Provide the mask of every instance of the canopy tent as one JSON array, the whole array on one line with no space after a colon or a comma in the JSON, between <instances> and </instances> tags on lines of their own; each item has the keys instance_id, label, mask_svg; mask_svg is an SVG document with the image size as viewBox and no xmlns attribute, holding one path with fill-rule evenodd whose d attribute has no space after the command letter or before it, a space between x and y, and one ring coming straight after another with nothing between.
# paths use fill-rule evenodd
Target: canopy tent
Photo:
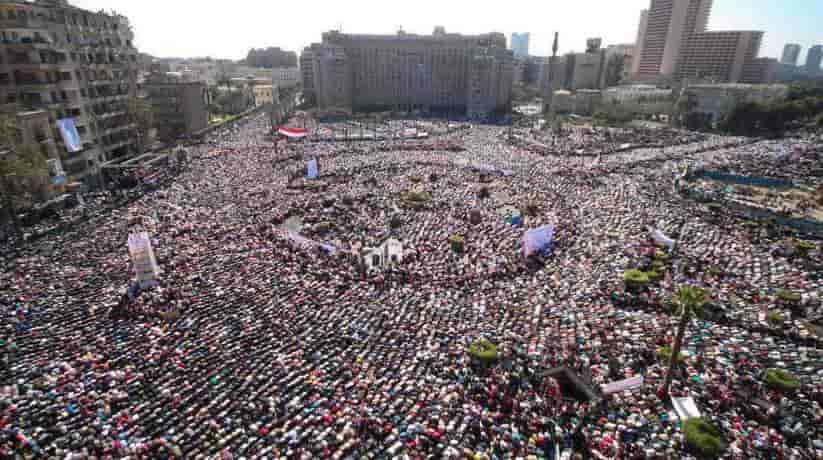
<instances>
[{"instance_id":1,"label":"canopy tent","mask_svg":"<svg viewBox=\"0 0 823 460\"><path fill-rule=\"evenodd\" d=\"M300 139L308 136L309 133L307 129L302 128L284 127L279 127L277 131L279 135L281 135L293 139Z\"/></svg>"},{"instance_id":2,"label":"canopy tent","mask_svg":"<svg viewBox=\"0 0 823 460\"><path fill-rule=\"evenodd\" d=\"M553 244L555 229L555 225L549 224L527 231L524 235L522 241L522 252L525 257L529 257L537 253L546 253L551 251Z\"/></svg>"}]
</instances>

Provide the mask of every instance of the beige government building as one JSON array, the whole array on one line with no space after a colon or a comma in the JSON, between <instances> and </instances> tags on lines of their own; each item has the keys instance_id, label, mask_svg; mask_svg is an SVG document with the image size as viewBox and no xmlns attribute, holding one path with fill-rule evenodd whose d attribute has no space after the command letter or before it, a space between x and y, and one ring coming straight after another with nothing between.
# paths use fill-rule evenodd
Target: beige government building
<instances>
[{"instance_id":1,"label":"beige government building","mask_svg":"<svg viewBox=\"0 0 823 460\"><path fill-rule=\"evenodd\" d=\"M446 33L442 27L437 27L432 35L414 35L401 31L394 35L361 35L345 34L335 31L323 33L322 42L305 48L300 63L304 95L322 109L340 109L348 111L417 110L435 113L457 113L472 116L483 116L507 113L510 109L514 59L511 51L506 49L506 40L504 34L494 33L472 36Z\"/></svg>"}]
</instances>

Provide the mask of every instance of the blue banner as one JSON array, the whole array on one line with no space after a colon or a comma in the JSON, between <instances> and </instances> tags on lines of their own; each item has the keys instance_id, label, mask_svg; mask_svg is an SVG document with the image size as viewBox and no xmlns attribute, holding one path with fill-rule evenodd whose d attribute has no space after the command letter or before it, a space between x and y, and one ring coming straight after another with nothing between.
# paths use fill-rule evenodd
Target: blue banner
<instances>
[{"instance_id":1,"label":"blue banner","mask_svg":"<svg viewBox=\"0 0 823 460\"><path fill-rule=\"evenodd\" d=\"M315 159L311 159L307 164L307 178L310 179L317 179L318 177L318 167L317 160Z\"/></svg>"},{"instance_id":2,"label":"blue banner","mask_svg":"<svg viewBox=\"0 0 823 460\"><path fill-rule=\"evenodd\" d=\"M62 119L58 119L57 124L65 145L68 152L74 153L83 150L82 143L80 136L75 125L75 122L73 118L66 118Z\"/></svg>"}]
</instances>

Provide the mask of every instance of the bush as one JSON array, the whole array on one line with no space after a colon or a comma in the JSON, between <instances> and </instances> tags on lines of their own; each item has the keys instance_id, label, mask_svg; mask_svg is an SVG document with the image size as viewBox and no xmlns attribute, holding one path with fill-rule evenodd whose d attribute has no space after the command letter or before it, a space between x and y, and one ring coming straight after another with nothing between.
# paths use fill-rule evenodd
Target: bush
<instances>
[{"instance_id":1,"label":"bush","mask_svg":"<svg viewBox=\"0 0 823 460\"><path fill-rule=\"evenodd\" d=\"M650 282L650 278L646 272L640 270L632 269L634 270L629 270L624 273L624 281L627 286L640 286L648 284Z\"/></svg>"},{"instance_id":2,"label":"bush","mask_svg":"<svg viewBox=\"0 0 823 460\"><path fill-rule=\"evenodd\" d=\"M657 349L658 354L663 361L667 362L671 359L672 351L671 346L667 346L661 347ZM681 352L677 359L677 364L683 364L685 361L685 357Z\"/></svg>"},{"instance_id":3,"label":"bush","mask_svg":"<svg viewBox=\"0 0 823 460\"><path fill-rule=\"evenodd\" d=\"M769 312L766 317L768 323L773 326L779 326L783 324L785 320L785 316L778 312Z\"/></svg>"},{"instance_id":4,"label":"bush","mask_svg":"<svg viewBox=\"0 0 823 460\"><path fill-rule=\"evenodd\" d=\"M780 300L786 303L795 304L800 302L802 298L800 293L789 291L780 288L777 292L776 297Z\"/></svg>"},{"instance_id":5,"label":"bush","mask_svg":"<svg viewBox=\"0 0 823 460\"><path fill-rule=\"evenodd\" d=\"M469 352L470 356L484 364L489 365L494 363L498 360L497 351L497 346L485 339L481 339L471 344L469 348Z\"/></svg>"},{"instance_id":6,"label":"bush","mask_svg":"<svg viewBox=\"0 0 823 460\"><path fill-rule=\"evenodd\" d=\"M460 235L452 235L448 240L450 244L453 251L459 253L464 252L465 238Z\"/></svg>"},{"instance_id":7,"label":"bush","mask_svg":"<svg viewBox=\"0 0 823 460\"><path fill-rule=\"evenodd\" d=\"M765 378L765 382L770 388L788 392L789 391L794 391L800 387L800 382L794 375L780 369L770 369L766 371Z\"/></svg>"},{"instance_id":8,"label":"bush","mask_svg":"<svg viewBox=\"0 0 823 460\"><path fill-rule=\"evenodd\" d=\"M690 418L683 423L682 429L687 444L696 449L705 456L712 458L718 458L725 449L722 432L717 428L701 418Z\"/></svg>"},{"instance_id":9,"label":"bush","mask_svg":"<svg viewBox=\"0 0 823 460\"><path fill-rule=\"evenodd\" d=\"M814 244L804 241L794 241L794 247L797 252L802 255L806 255L810 251L815 249Z\"/></svg>"}]
</instances>

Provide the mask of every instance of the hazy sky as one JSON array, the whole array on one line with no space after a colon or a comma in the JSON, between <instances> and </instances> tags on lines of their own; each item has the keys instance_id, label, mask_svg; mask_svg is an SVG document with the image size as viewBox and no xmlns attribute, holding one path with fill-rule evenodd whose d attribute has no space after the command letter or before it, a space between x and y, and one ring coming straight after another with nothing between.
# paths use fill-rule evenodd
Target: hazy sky
<instances>
[{"instance_id":1,"label":"hazy sky","mask_svg":"<svg viewBox=\"0 0 823 460\"><path fill-rule=\"evenodd\" d=\"M251 47L279 46L299 53L305 45L319 40L321 32L342 26L344 33L394 33L401 27L411 33L431 33L435 25L444 25L447 31L464 33L501 32L509 37L512 32L531 32L531 55L546 55L550 53L553 31L560 31L560 53L584 50L586 37L603 37L604 44L633 43L636 38L640 10L649 6L650 0L517 0L513 1L419 0L398 2L389 0L325 0L303 1L240 0L218 2L198 0L70 0L74 5L93 10L114 10L130 18L136 34L136 43L140 50L156 56L242 58ZM810 45L823 42L823 0L715 0L709 28L715 30L762 30L766 32L760 56L779 58L785 43L794 42L803 45L802 62Z\"/></svg>"}]
</instances>

